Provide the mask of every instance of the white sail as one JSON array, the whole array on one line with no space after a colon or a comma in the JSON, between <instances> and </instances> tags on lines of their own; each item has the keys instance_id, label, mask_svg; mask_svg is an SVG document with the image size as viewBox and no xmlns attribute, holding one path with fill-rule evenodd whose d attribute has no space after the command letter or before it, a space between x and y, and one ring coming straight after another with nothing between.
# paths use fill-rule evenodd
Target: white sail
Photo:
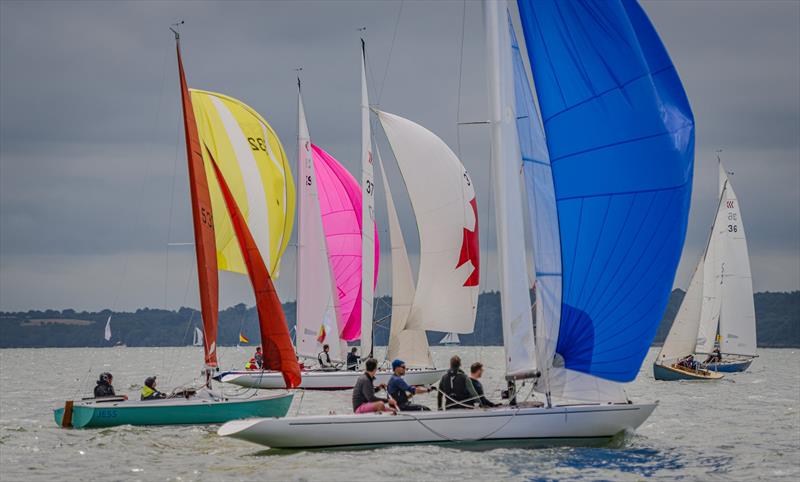
<instances>
[{"instance_id":1,"label":"white sail","mask_svg":"<svg viewBox=\"0 0 800 482\"><path fill-rule=\"evenodd\" d=\"M752 356L756 354L756 330L752 281L747 243L739 206L739 202L722 163L719 162L720 183L723 187L720 208L722 225L721 230L724 234L724 260L721 266L721 303L719 323L720 347L722 353Z\"/></svg>"},{"instance_id":2,"label":"white sail","mask_svg":"<svg viewBox=\"0 0 800 482\"><path fill-rule=\"evenodd\" d=\"M194 327L193 347L194 346L203 346L203 341L204 339L202 330L198 327Z\"/></svg>"},{"instance_id":3,"label":"white sail","mask_svg":"<svg viewBox=\"0 0 800 482\"><path fill-rule=\"evenodd\" d=\"M724 206L725 188L723 188L718 202L718 206L704 258L703 277L703 298L701 312L700 326L698 332L695 353L710 353L714 348L719 328L719 324L722 305L722 294L723 272L725 261L725 243L727 224L727 211Z\"/></svg>"},{"instance_id":4,"label":"white sail","mask_svg":"<svg viewBox=\"0 0 800 482\"><path fill-rule=\"evenodd\" d=\"M492 175L496 217L501 304L507 376L534 372L537 366L535 354L533 325L529 289L531 285L527 272L522 197L520 186L522 178L521 157L517 134L511 42L507 26L506 1L492 2L488 1L484 3L487 36L487 65L490 107Z\"/></svg>"},{"instance_id":5,"label":"white sail","mask_svg":"<svg viewBox=\"0 0 800 482\"><path fill-rule=\"evenodd\" d=\"M374 287L374 264L370 261L375 259L375 248L374 231L370 227L374 225L375 214L374 209L374 171L371 144L371 134L369 114L369 104L366 74L365 46L362 38L361 75L361 111L362 143L361 156L362 178L362 259L361 308L361 348L360 352L364 357L373 355L373 309Z\"/></svg>"},{"instance_id":6,"label":"white sail","mask_svg":"<svg viewBox=\"0 0 800 482\"><path fill-rule=\"evenodd\" d=\"M381 171L387 207L392 266L392 307L389 344L386 357L389 361L400 357L408 366L421 367L433 367L433 362L430 353L426 332L422 330L407 329L406 324L411 311L415 293L414 279L405 243L385 170L383 166L380 151L376 149L376 154Z\"/></svg>"},{"instance_id":7,"label":"white sail","mask_svg":"<svg viewBox=\"0 0 800 482\"><path fill-rule=\"evenodd\" d=\"M425 128L407 119L381 111L376 111L392 148L406 184L418 225L420 242L420 264L416 291L411 312L406 324L407 329L467 333L473 332L478 296L478 240L477 207L474 188L464 166L448 146L437 136Z\"/></svg>"},{"instance_id":8,"label":"white sail","mask_svg":"<svg viewBox=\"0 0 800 482\"><path fill-rule=\"evenodd\" d=\"M684 357L694 353L700 322L703 299L704 261L701 257L694 271L687 291L666 339L656 359L658 364L671 364Z\"/></svg>"},{"instance_id":9,"label":"white sail","mask_svg":"<svg viewBox=\"0 0 800 482\"><path fill-rule=\"evenodd\" d=\"M438 342L442 345L456 345L460 344L460 340L458 334L454 333L448 333Z\"/></svg>"},{"instance_id":10,"label":"white sail","mask_svg":"<svg viewBox=\"0 0 800 482\"><path fill-rule=\"evenodd\" d=\"M104 338L106 341L110 341L112 337L111 326L110 324L111 320L111 316L109 316L106 323L104 333Z\"/></svg>"},{"instance_id":11,"label":"white sail","mask_svg":"<svg viewBox=\"0 0 800 482\"><path fill-rule=\"evenodd\" d=\"M297 316L296 349L299 355L314 357L322 350L322 344L326 343L331 345L331 358L342 361L341 345L338 340L339 333L336 319L332 283L332 274L329 265L318 198L317 183L315 175L309 134L301 96L298 92L298 167L299 215L297 275Z\"/></svg>"}]
</instances>

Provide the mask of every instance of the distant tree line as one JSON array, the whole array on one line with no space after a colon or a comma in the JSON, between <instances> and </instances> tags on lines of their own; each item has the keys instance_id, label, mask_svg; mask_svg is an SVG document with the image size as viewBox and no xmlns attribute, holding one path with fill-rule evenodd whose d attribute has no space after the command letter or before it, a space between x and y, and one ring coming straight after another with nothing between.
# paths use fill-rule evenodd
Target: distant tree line
<instances>
[{"instance_id":1,"label":"distant tree line","mask_svg":"<svg viewBox=\"0 0 800 482\"><path fill-rule=\"evenodd\" d=\"M0 348L25 347L60 347L109 346L120 343L130 346L178 346L192 344L193 327L202 325L199 311L184 307L176 311L146 308L139 309L134 312L114 312L107 310L96 312L78 312L72 309L19 312L0 312ZM764 292L755 294L758 344L764 347L800 347L800 291L782 293ZM486 291L480 295L474 333L460 335L462 345L502 345L502 334L499 293ZM238 343L240 332L250 339L250 346L260 343L257 315L254 307L239 304L220 311L218 345L234 345ZM374 333L376 345L387 345L389 336L390 296L376 299L376 326ZM653 343L658 344L663 342L685 294L682 290L674 290ZM296 310L294 301L283 305L290 329L294 333ZM103 338L105 323L112 315L112 338L110 342ZM446 333L428 332L428 340L433 345L437 344ZM83 320L93 322L88 324L70 324L70 320Z\"/></svg>"}]
</instances>

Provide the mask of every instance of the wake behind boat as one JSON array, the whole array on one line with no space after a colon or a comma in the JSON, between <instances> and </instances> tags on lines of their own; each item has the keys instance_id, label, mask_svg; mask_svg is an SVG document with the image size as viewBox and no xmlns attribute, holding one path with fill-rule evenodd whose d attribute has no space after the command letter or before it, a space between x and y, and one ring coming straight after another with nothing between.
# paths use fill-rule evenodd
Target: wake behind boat
<instances>
[{"instance_id":1,"label":"wake behind boat","mask_svg":"<svg viewBox=\"0 0 800 482\"><path fill-rule=\"evenodd\" d=\"M520 18L541 109L542 125L505 1L484 1L490 110L492 173L498 243L498 266L509 405L500 408L372 415L330 415L235 421L223 425L217 433L276 448L326 448L408 443L531 443L543 441L591 443L640 426L655 409L656 403L630 403L623 386L635 379L663 315L675 275L686 231L694 157L694 121L683 87L656 32L640 5L626 0L572 3L565 14L556 0L518 1ZM376 111L398 161L434 134L404 118ZM455 155L441 140L424 155L409 156L420 170L439 168ZM516 385L520 380L533 380L533 390L544 395L547 403L522 400ZM536 283L527 275L527 236L533 240ZM529 286L537 291L535 337ZM457 298L438 298L432 306L444 309ZM440 196L455 196L456 188L441 188ZM528 198L528 219L524 213L522 185ZM366 90L364 58L362 49L362 93ZM459 268L469 252L451 261ZM442 276L452 273L440 267Z\"/></svg>"}]
</instances>

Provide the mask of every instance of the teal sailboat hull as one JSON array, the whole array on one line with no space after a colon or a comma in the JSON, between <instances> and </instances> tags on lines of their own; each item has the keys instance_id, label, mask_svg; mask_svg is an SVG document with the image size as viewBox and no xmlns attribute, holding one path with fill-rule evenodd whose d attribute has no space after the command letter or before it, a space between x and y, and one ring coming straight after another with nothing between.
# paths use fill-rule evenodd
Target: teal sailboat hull
<instances>
[{"instance_id":1,"label":"teal sailboat hull","mask_svg":"<svg viewBox=\"0 0 800 482\"><path fill-rule=\"evenodd\" d=\"M80 428L108 427L122 425L167 425L190 424L217 424L239 419L254 417L282 417L287 414L294 395L288 392L275 395L259 396L243 399L186 398L151 401L119 401L101 402L94 400L74 402L71 427ZM54 421L61 427L65 408L54 409Z\"/></svg>"}]
</instances>

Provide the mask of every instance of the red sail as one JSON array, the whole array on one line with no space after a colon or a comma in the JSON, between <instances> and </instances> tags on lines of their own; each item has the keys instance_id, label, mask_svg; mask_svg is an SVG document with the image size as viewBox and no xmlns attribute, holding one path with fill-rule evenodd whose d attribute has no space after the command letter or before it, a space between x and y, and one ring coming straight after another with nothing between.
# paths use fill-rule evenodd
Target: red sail
<instances>
[{"instance_id":1,"label":"red sail","mask_svg":"<svg viewBox=\"0 0 800 482\"><path fill-rule=\"evenodd\" d=\"M251 282L254 290L259 321L264 364L265 369L278 370L282 372L287 388L298 387L301 381L301 374L280 301L262 257L246 223L227 184L210 152L208 152L216 174Z\"/></svg>"},{"instance_id":2,"label":"red sail","mask_svg":"<svg viewBox=\"0 0 800 482\"><path fill-rule=\"evenodd\" d=\"M217 338L218 306L218 278L215 237L212 207L207 179L202 158L201 147L190 96L187 85L181 58L180 46L178 41L177 51L183 112L192 208L200 298L204 332L205 366L210 367L217 367L216 342Z\"/></svg>"}]
</instances>

